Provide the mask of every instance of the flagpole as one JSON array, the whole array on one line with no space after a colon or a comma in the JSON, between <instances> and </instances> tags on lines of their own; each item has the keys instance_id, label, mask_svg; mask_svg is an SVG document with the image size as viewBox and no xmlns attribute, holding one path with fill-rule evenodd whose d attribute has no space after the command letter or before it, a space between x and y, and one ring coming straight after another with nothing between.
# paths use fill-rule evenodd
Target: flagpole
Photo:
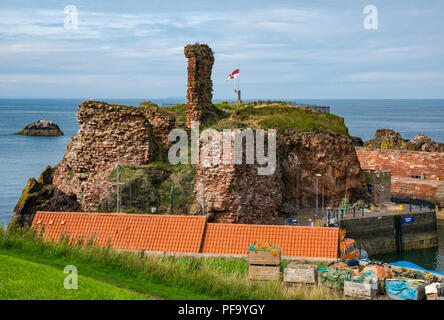
<instances>
[{"instance_id":1,"label":"flagpole","mask_svg":"<svg viewBox=\"0 0 444 320\"><path fill-rule=\"evenodd\" d=\"M239 90L239 85L240 71L240 63L238 66L239 73L238 74L237 80L238 78L238 92Z\"/></svg>"}]
</instances>

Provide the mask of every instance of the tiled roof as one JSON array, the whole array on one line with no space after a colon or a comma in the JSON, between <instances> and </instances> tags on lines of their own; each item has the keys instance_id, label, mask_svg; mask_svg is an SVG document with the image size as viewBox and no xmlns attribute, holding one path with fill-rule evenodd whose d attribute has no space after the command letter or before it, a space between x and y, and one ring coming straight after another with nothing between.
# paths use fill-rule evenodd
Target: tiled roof
<instances>
[{"instance_id":1,"label":"tiled roof","mask_svg":"<svg viewBox=\"0 0 444 320\"><path fill-rule=\"evenodd\" d=\"M203 242L202 253L225 254L247 254L249 246L256 242L269 242L274 246L280 247L282 256L326 258L336 258L338 251L339 228L307 227L291 226L208 223L204 234L206 220L205 216L167 215L135 214L43 212L38 211L35 216L32 225L38 232L44 225L44 231L43 235L46 240L59 240L63 234L76 241L83 238L85 243L93 237L97 246L105 246L110 245L113 249L173 252L198 253Z\"/></svg>"},{"instance_id":2,"label":"tiled roof","mask_svg":"<svg viewBox=\"0 0 444 320\"><path fill-rule=\"evenodd\" d=\"M309 257L324 258L337 258L338 252L339 232L339 228L312 227L292 226L264 225L253 225L208 223L202 253L247 254L248 247L255 242L269 242L274 246L281 247L281 256Z\"/></svg>"},{"instance_id":3,"label":"tiled roof","mask_svg":"<svg viewBox=\"0 0 444 320\"><path fill-rule=\"evenodd\" d=\"M86 242L94 236L97 246L106 246L110 244L113 249L136 250L176 252L190 252L198 253L200 248L205 224L205 217L201 216L132 214L88 213L73 213L37 212L31 225L39 231L44 224L44 239L60 240L63 233L76 241L82 238Z\"/></svg>"}]
</instances>

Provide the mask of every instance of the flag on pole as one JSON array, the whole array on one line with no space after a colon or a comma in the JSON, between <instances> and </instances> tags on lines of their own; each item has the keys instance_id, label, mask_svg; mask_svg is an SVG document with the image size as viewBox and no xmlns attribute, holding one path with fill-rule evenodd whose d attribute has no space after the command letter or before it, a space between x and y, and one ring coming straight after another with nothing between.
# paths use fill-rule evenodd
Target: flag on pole
<instances>
[{"instance_id":1,"label":"flag on pole","mask_svg":"<svg viewBox=\"0 0 444 320\"><path fill-rule=\"evenodd\" d=\"M226 78L227 81L234 78L238 78L239 76L239 69L235 69L232 73L229 74Z\"/></svg>"}]
</instances>

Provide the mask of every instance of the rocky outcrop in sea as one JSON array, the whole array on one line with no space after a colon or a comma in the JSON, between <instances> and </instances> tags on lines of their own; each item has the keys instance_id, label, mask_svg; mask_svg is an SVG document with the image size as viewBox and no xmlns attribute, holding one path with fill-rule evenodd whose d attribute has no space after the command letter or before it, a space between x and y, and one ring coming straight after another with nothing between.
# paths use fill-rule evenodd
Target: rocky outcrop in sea
<instances>
[{"instance_id":1,"label":"rocky outcrop in sea","mask_svg":"<svg viewBox=\"0 0 444 320\"><path fill-rule=\"evenodd\" d=\"M28 125L23 129L15 134L27 135L42 136L59 136L63 135L63 132L55 122L50 120L42 119Z\"/></svg>"},{"instance_id":2,"label":"rocky outcrop in sea","mask_svg":"<svg viewBox=\"0 0 444 320\"><path fill-rule=\"evenodd\" d=\"M401 138L401 134L391 129L378 129L375 134L374 138L365 142L364 147L368 148L392 150L409 150L413 151L436 152L444 152L444 144L434 141L426 135L420 134L409 140Z\"/></svg>"}]
</instances>

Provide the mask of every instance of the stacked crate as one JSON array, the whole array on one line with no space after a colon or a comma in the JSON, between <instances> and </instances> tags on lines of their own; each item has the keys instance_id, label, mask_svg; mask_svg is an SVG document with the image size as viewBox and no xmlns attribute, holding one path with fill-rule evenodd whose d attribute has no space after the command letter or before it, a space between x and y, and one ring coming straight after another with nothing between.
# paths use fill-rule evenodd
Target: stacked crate
<instances>
[{"instance_id":1,"label":"stacked crate","mask_svg":"<svg viewBox=\"0 0 444 320\"><path fill-rule=\"evenodd\" d=\"M280 248L275 248L270 246L270 249L256 250L251 250L251 247L248 253L248 279L255 280L263 280L280 281L280 276L281 254Z\"/></svg>"}]
</instances>

